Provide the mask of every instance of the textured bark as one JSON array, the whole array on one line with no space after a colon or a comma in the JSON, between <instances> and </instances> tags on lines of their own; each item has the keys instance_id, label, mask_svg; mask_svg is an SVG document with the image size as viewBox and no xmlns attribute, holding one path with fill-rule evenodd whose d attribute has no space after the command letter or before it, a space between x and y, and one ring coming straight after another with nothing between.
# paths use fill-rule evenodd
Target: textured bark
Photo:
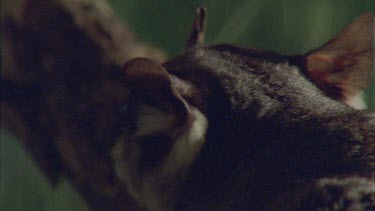
<instances>
[{"instance_id":1,"label":"textured bark","mask_svg":"<svg viewBox=\"0 0 375 211\"><path fill-rule=\"evenodd\" d=\"M2 124L19 136L37 164L53 184L62 176L66 177L79 191L93 210L135 210L136 205L121 188L114 175L110 152L121 130L121 107L127 99L127 91L122 85L120 68L125 61L135 56L145 56L161 62L164 58L163 53L136 39L133 33L122 22L121 23L105 0L58 0L48 1L38 0L8 0L2 2L1 37L1 81L2 91L1 110Z\"/></svg>"}]
</instances>

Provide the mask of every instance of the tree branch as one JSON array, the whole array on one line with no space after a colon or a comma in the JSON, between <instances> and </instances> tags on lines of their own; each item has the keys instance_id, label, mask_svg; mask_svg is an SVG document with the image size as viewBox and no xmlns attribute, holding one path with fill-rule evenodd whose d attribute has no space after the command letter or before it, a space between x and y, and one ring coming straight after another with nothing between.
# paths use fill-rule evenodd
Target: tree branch
<instances>
[{"instance_id":1,"label":"tree branch","mask_svg":"<svg viewBox=\"0 0 375 211\"><path fill-rule=\"evenodd\" d=\"M133 57L144 56L161 62L164 58L164 53L136 39L134 34L119 20L105 0L57 0L53 1L33 0L7 0L2 3L1 38L2 92L1 109L2 123L20 137L29 152L53 185L63 175L73 184L86 200L93 210L132 210L138 208L128 194L124 193L114 175L110 152L120 132L122 123L120 109L127 99L127 91L119 81L121 66L125 61Z\"/></svg>"}]
</instances>

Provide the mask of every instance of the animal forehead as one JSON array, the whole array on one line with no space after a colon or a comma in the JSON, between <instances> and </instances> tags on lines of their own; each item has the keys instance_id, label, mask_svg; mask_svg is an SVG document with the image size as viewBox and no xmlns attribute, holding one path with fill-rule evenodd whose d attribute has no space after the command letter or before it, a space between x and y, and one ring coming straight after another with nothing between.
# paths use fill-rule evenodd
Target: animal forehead
<instances>
[{"instance_id":1,"label":"animal forehead","mask_svg":"<svg viewBox=\"0 0 375 211\"><path fill-rule=\"evenodd\" d=\"M292 57L282 55L269 51L263 51L254 49L237 47L237 46L222 44L224 45L215 45L207 47L196 48L187 52L168 61L164 65L168 70L179 69L179 68L186 69L192 69L199 68L203 69L208 68L215 68L215 66L221 66L225 63L231 62L230 63L246 65L257 65L265 63L276 63L278 64L290 62Z\"/></svg>"},{"instance_id":2,"label":"animal forehead","mask_svg":"<svg viewBox=\"0 0 375 211\"><path fill-rule=\"evenodd\" d=\"M289 56L279 54L271 51L254 49L250 48L244 48L236 46L223 44L221 45L217 45L211 46L207 48L200 53L196 53L204 57L209 56L217 56L223 59L235 60L237 61L239 60L243 62L251 61L256 62L261 62L282 63L290 61L291 57Z\"/></svg>"}]
</instances>

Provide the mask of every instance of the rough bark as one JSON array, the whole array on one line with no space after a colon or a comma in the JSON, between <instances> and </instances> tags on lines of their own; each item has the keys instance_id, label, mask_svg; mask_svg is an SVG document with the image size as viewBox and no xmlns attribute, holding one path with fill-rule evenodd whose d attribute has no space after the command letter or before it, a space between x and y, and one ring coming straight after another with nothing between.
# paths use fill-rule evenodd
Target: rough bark
<instances>
[{"instance_id":1,"label":"rough bark","mask_svg":"<svg viewBox=\"0 0 375 211\"><path fill-rule=\"evenodd\" d=\"M133 210L137 208L134 202L121 188L114 175L110 152L121 130L121 107L127 99L127 91L121 83L121 65L128 59L138 56L145 56L161 62L164 58L163 53L142 42L138 41L128 27L120 22L105 0L8 0L2 2L1 37L1 81L2 91L1 110L2 124L19 136L28 151L52 184L56 183L60 176L66 177L77 189L86 200L89 206L95 210Z\"/></svg>"}]
</instances>

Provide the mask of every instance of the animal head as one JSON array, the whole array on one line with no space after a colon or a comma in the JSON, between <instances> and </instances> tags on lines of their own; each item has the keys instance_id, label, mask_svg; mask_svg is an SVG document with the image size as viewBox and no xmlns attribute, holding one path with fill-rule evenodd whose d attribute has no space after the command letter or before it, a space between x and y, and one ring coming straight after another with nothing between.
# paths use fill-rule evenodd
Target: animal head
<instances>
[{"instance_id":1,"label":"animal head","mask_svg":"<svg viewBox=\"0 0 375 211\"><path fill-rule=\"evenodd\" d=\"M355 109L365 108L361 92L366 89L370 82L374 62L373 43L375 26L373 15L368 13L361 16L326 44L303 55L286 56L271 52L226 45L203 46L205 18L205 11L199 8L186 51L162 64L153 61L146 58L136 58L126 63L123 68L124 85L131 91L128 103L124 108L124 118L126 122L123 135L113 150L114 165L118 177L124 186L140 204L152 210L167 210L182 207L191 199L196 205L195 209L231 206L231 203L238 203L251 197L255 199L254 184L263 181L265 186L277 184L269 179L276 176L281 179L288 177L299 178L319 168L330 170L331 163L323 166L319 157L330 156L331 152L320 152L316 155L306 155L308 146L299 143L308 143L318 140L324 140L347 135L346 133L336 133L336 128L342 120L341 116L360 115ZM226 195L238 196L238 201L234 200Z\"/></svg>"}]
</instances>

